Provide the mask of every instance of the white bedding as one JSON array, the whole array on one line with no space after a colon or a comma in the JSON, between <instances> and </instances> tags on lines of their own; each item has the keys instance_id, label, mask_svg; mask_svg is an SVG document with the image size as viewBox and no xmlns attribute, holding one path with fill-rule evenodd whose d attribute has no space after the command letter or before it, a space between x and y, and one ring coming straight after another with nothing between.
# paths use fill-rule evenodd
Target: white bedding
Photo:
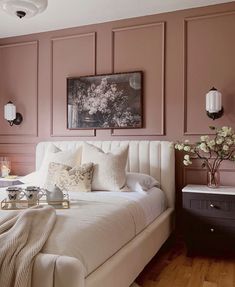
<instances>
[{"instance_id":1,"label":"white bedding","mask_svg":"<svg viewBox=\"0 0 235 287\"><path fill-rule=\"evenodd\" d=\"M131 192L105 192L107 191L99 192L83 193L79 193L70 192L70 199L72 202L78 200L94 201L106 203L113 203L117 204L119 199L121 204L125 201L125 203L129 204L128 208L131 208L134 214L135 213L136 220L138 217L139 223L137 219L135 223L136 225L136 235L145 227L149 224L159 215L165 210L167 206L166 199L164 192L160 189L156 187L154 187L143 193L130 191ZM135 212L135 208L137 208L136 213Z\"/></svg>"},{"instance_id":2,"label":"white bedding","mask_svg":"<svg viewBox=\"0 0 235 287\"><path fill-rule=\"evenodd\" d=\"M84 268L84 274L88 275L102 264L132 239L147 226L166 209L166 201L164 192L157 188L153 188L146 193L132 192L98 192L82 193L76 192L70 193L71 207L69 210L57 210L57 220L53 230L46 243L42 251L44 253L55 254L74 257L80 260Z\"/></svg>"},{"instance_id":3,"label":"white bedding","mask_svg":"<svg viewBox=\"0 0 235 287\"><path fill-rule=\"evenodd\" d=\"M154 188L144 195L136 192L108 192L74 193L70 194L71 206L71 210L57 210L57 221L52 233L44 247L42 252L76 257L81 261L85 269L86 276L88 275L103 263L140 232L160 214L165 210L165 198L163 193L160 189Z\"/></svg>"}]
</instances>

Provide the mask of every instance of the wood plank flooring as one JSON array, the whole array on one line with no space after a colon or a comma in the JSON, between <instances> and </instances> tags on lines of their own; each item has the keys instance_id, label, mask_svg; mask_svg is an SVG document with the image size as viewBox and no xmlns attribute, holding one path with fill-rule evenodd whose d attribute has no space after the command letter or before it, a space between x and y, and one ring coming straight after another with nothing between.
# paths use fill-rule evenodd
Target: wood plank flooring
<instances>
[{"instance_id":1,"label":"wood plank flooring","mask_svg":"<svg viewBox=\"0 0 235 287\"><path fill-rule=\"evenodd\" d=\"M182 239L172 239L167 243L146 267L136 280L136 283L143 287L235 287L235 257L226 257L216 256L218 257L201 255L189 257L186 254L186 248Z\"/></svg>"}]
</instances>

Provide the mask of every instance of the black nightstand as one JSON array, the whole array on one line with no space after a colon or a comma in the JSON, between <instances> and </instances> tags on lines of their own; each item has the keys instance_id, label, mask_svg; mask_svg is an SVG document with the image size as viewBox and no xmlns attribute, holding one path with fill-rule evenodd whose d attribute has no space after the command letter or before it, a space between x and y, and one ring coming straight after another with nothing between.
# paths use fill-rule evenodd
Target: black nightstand
<instances>
[{"instance_id":1,"label":"black nightstand","mask_svg":"<svg viewBox=\"0 0 235 287\"><path fill-rule=\"evenodd\" d=\"M184 235L189 253L193 253L196 251L224 251L235 252L235 187L222 187L215 189L211 189L204 185L188 185L182 190L183 204Z\"/></svg>"}]
</instances>

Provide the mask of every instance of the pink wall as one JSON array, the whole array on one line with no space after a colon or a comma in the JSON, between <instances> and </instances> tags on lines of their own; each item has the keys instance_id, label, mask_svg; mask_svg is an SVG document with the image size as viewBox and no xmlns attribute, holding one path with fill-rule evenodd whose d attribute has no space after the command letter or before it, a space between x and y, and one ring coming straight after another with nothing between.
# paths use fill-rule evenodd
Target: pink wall
<instances>
[{"instance_id":1,"label":"pink wall","mask_svg":"<svg viewBox=\"0 0 235 287\"><path fill-rule=\"evenodd\" d=\"M226 4L150 16L51 32L4 39L0 39L0 107L0 118L3 118L3 105L9 100L13 100L24 117L24 123L20 126L11 128L4 119L0 121L0 155L7 155L11 157L13 164L13 172L21 175L34 169L34 153L36 143L43 140L102 139L112 140L129 139L174 140L188 138L195 140L199 134L208 133L208 126L214 124L220 126L225 124L235 127L235 72L235 40L234 36L235 26L235 2ZM66 77L137 70L144 70L144 107L145 121L143 129L129 130L96 130L70 131L66 129ZM223 118L214 122L205 115L205 94L212 86L216 86L223 94L225 114ZM205 182L205 173L197 162L192 166L186 169L182 168L179 154L177 157L177 183L178 187L190 182ZM231 176L234 171L232 164L224 164L222 168L222 184L235 184L235 180Z\"/></svg>"}]
</instances>

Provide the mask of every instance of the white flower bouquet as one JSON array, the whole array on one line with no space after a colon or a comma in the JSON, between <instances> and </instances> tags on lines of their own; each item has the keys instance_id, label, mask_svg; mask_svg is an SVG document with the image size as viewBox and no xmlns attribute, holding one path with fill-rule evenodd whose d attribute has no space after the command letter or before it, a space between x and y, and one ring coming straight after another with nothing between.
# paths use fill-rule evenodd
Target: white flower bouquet
<instances>
[{"instance_id":1,"label":"white flower bouquet","mask_svg":"<svg viewBox=\"0 0 235 287\"><path fill-rule=\"evenodd\" d=\"M202 168L206 167L208 171L208 186L212 187L216 187L219 185L218 170L220 165L222 161L226 160L235 161L235 134L234 130L230 127L225 126L221 128L210 127L210 129L214 130L215 134L212 138L207 135L200 137L200 141L192 144L187 140L184 142L179 142L175 144L175 149L185 152L183 163L187 166L192 164L192 158L198 158L202 160Z\"/></svg>"}]
</instances>

